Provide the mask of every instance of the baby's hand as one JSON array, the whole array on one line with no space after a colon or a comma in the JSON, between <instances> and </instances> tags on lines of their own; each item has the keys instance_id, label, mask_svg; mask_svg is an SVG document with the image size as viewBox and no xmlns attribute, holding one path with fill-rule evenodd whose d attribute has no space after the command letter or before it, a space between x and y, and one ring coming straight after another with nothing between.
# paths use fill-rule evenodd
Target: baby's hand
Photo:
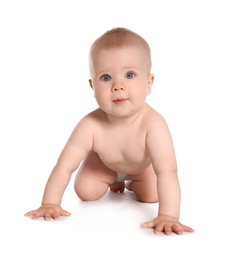
<instances>
[{"instance_id":1,"label":"baby's hand","mask_svg":"<svg viewBox=\"0 0 225 260\"><path fill-rule=\"evenodd\" d=\"M195 231L191 228L180 223L176 218L166 215L160 215L151 221L149 221L141 225L141 227L146 228L154 228L155 230L155 234L159 234L159 233L163 232L167 235L169 235L173 232L177 234L178 235L182 235L184 231L189 232L193 232Z\"/></svg>"},{"instance_id":2,"label":"baby's hand","mask_svg":"<svg viewBox=\"0 0 225 260\"><path fill-rule=\"evenodd\" d=\"M25 214L25 216L31 216L32 219L36 219L42 217L46 220L50 220L52 218L56 220L58 220L60 216L69 216L72 214L62 209L60 206L52 204L46 204L44 205L43 205L39 208L36 210L30 211Z\"/></svg>"}]
</instances>

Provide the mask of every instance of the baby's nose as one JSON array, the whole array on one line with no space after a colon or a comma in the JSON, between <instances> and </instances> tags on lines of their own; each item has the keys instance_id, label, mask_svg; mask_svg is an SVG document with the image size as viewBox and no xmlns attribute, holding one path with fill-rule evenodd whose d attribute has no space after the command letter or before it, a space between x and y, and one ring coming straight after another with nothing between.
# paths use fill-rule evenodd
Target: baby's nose
<instances>
[{"instance_id":1,"label":"baby's nose","mask_svg":"<svg viewBox=\"0 0 225 260\"><path fill-rule=\"evenodd\" d=\"M113 92L117 91L122 90L122 91L126 89L125 88L123 85L115 84L113 86Z\"/></svg>"}]
</instances>

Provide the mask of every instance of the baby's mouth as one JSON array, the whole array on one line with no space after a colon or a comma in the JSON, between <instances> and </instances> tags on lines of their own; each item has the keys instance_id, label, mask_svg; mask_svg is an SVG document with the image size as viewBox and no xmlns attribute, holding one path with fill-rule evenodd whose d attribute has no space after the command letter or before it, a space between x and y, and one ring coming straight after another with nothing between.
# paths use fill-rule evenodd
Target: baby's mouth
<instances>
[{"instance_id":1,"label":"baby's mouth","mask_svg":"<svg viewBox=\"0 0 225 260\"><path fill-rule=\"evenodd\" d=\"M113 103L117 105L124 104L128 99L119 98L114 100L113 99Z\"/></svg>"}]
</instances>

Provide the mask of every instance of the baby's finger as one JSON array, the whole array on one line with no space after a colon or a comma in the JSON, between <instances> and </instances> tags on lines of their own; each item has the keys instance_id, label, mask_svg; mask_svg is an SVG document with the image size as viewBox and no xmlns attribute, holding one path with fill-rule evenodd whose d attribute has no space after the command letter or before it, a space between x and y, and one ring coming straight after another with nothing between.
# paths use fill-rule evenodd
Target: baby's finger
<instances>
[{"instance_id":1,"label":"baby's finger","mask_svg":"<svg viewBox=\"0 0 225 260\"><path fill-rule=\"evenodd\" d=\"M164 227L164 231L166 235L170 235L172 231L172 229L170 225L168 224L167 223Z\"/></svg>"},{"instance_id":2,"label":"baby's finger","mask_svg":"<svg viewBox=\"0 0 225 260\"><path fill-rule=\"evenodd\" d=\"M171 227L167 222L165 225L165 222L160 222L162 223L157 224L155 228L155 234L160 234L161 232L165 232L165 234L169 235L171 232Z\"/></svg>"},{"instance_id":3,"label":"baby's finger","mask_svg":"<svg viewBox=\"0 0 225 260\"><path fill-rule=\"evenodd\" d=\"M142 224L141 223L141 227L146 228L155 228L155 223L153 221L149 221L147 222L146 222Z\"/></svg>"},{"instance_id":4,"label":"baby's finger","mask_svg":"<svg viewBox=\"0 0 225 260\"><path fill-rule=\"evenodd\" d=\"M70 216L71 214L71 213L65 210L61 210L60 212L60 216Z\"/></svg>"},{"instance_id":5,"label":"baby's finger","mask_svg":"<svg viewBox=\"0 0 225 260\"><path fill-rule=\"evenodd\" d=\"M175 225L172 225L172 231L178 235L182 235L183 234L182 230L183 231L181 227L180 228L177 224L173 224Z\"/></svg>"},{"instance_id":6,"label":"baby's finger","mask_svg":"<svg viewBox=\"0 0 225 260\"><path fill-rule=\"evenodd\" d=\"M36 213L36 210L31 210L33 211L30 211L24 214L24 216L31 216Z\"/></svg>"},{"instance_id":7,"label":"baby's finger","mask_svg":"<svg viewBox=\"0 0 225 260\"><path fill-rule=\"evenodd\" d=\"M60 215L57 211L53 211L51 214L51 216L54 220L58 220Z\"/></svg>"},{"instance_id":8,"label":"baby's finger","mask_svg":"<svg viewBox=\"0 0 225 260\"><path fill-rule=\"evenodd\" d=\"M29 212L28 211L25 215L26 217L30 217L34 220L38 218L40 215L38 212L39 211L34 210Z\"/></svg>"},{"instance_id":9,"label":"baby's finger","mask_svg":"<svg viewBox=\"0 0 225 260\"><path fill-rule=\"evenodd\" d=\"M45 218L43 219L47 221L51 219L51 214L50 214L47 212L46 211L43 217Z\"/></svg>"},{"instance_id":10,"label":"baby's finger","mask_svg":"<svg viewBox=\"0 0 225 260\"><path fill-rule=\"evenodd\" d=\"M182 225L181 227L182 231L191 232L191 233L194 232L194 229L193 229L188 226Z\"/></svg>"}]
</instances>

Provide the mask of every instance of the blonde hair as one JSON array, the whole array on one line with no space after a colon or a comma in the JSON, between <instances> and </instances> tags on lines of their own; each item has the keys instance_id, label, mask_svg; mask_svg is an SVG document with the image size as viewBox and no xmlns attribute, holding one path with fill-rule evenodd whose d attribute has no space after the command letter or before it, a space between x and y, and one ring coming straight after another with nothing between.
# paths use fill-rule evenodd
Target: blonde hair
<instances>
[{"instance_id":1,"label":"blonde hair","mask_svg":"<svg viewBox=\"0 0 225 260\"><path fill-rule=\"evenodd\" d=\"M118 27L107 31L93 42L90 49L90 56L93 56L98 50L105 49L121 48L123 47L135 45L136 46L138 45L142 47L146 52L147 57L149 58L149 62L150 68L151 70L151 52L150 47L146 40L136 33L128 29L120 27Z\"/></svg>"}]
</instances>

